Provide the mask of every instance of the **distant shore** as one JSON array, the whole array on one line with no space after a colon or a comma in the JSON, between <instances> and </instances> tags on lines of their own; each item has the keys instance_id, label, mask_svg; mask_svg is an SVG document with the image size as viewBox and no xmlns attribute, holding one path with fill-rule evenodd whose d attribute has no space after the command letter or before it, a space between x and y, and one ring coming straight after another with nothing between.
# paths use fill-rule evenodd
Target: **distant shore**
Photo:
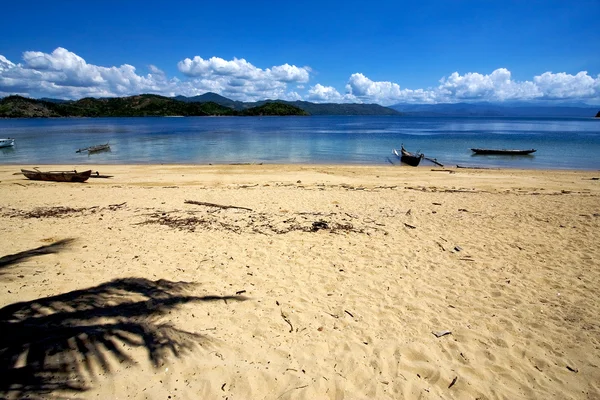
<instances>
[{"instance_id":1,"label":"distant shore","mask_svg":"<svg viewBox=\"0 0 600 400\"><path fill-rule=\"evenodd\" d=\"M0 165L0 236L3 244L0 256L0 348L20 362L2 364L5 382L0 387L0 397L19 398L43 394L82 398L221 398L318 399L341 398L594 398L600 397L600 365L597 284L600 280L600 184L598 171L490 170L323 165L79 165L113 178L92 178L81 184L32 181L17 173L21 165ZM34 364L36 353L25 357L27 347L48 353L44 363ZM16 378L34 378L26 374L38 373L27 387L19 386ZM74 169L70 166L52 165L48 170Z\"/></svg>"}]
</instances>

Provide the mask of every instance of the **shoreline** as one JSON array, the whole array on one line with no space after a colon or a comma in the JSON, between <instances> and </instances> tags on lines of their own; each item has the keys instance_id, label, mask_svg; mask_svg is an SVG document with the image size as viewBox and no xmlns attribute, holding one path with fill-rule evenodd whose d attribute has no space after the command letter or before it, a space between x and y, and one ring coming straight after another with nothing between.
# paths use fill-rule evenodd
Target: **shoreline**
<instances>
[{"instance_id":1,"label":"shoreline","mask_svg":"<svg viewBox=\"0 0 600 400\"><path fill-rule=\"evenodd\" d=\"M43 316L58 317L58 341L73 380L58 383L54 394L82 398L212 398L351 399L444 398L562 398L583 399L600 397L600 338L600 302L596 295L600 274L600 171L574 170L452 169L343 165L93 165L77 167L115 176L78 183L32 181L15 174L21 166L0 165L0 312L3 316L0 345L14 349L52 345ZM4 393L0 386L0 397L17 398L39 393L28 391ZM84 382L87 390L69 391L68 382ZM78 339L88 353L66 345ZM156 341L146 347L140 331ZM51 169L73 170L73 166L51 165ZM85 330L94 325L98 337ZM112 323L125 330L116 334Z\"/></svg>"},{"instance_id":2,"label":"shoreline","mask_svg":"<svg viewBox=\"0 0 600 400\"><path fill-rule=\"evenodd\" d=\"M209 168L217 167L221 168L245 166L267 167L278 168L321 168L325 167L340 168L370 168L393 169L404 172L413 170L422 172L430 170L439 170L458 171L462 170L503 171L509 172L513 171L548 172L600 172L600 168L592 168L588 169L576 168L537 168L507 167L503 166L495 167L488 167L476 165L456 164L440 166L433 164L425 166L421 165L414 167L403 165L384 163L373 164L361 163L279 163L257 162L234 162L220 163L215 163L198 164L190 163L124 163L104 164L100 163L80 164L73 163L69 164L65 163L42 163L34 164L38 168L55 167L67 170L78 169L84 170L91 169L101 169L130 167L149 168L162 167ZM0 163L0 168L29 169L34 168L33 163L26 164L19 162L17 163Z\"/></svg>"}]
</instances>

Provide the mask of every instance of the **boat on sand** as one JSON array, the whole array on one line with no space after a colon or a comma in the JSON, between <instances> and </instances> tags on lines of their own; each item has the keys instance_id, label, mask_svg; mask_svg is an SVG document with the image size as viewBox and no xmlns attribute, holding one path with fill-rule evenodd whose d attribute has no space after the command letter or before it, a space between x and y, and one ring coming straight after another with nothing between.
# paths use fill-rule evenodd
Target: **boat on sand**
<instances>
[{"instance_id":1,"label":"boat on sand","mask_svg":"<svg viewBox=\"0 0 600 400\"><path fill-rule=\"evenodd\" d=\"M396 156L399 157L401 162L408 165L415 167L419 165L420 161L424 158L424 154L418 152L416 153L412 153L406 150L402 144L401 149L399 154L395 148L393 151Z\"/></svg>"},{"instance_id":2,"label":"boat on sand","mask_svg":"<svg viewBox=\"0 0 600 400\"><path fill-rule=\"evenodd\" d=\"M73 171L51 171L43 172L36 169L32 170L21 169L21 171L28 179L33 180L51 181L62 182L84 182L88 180L92 172L91 170L81 172Z\"/></svg>"}]
</instances>

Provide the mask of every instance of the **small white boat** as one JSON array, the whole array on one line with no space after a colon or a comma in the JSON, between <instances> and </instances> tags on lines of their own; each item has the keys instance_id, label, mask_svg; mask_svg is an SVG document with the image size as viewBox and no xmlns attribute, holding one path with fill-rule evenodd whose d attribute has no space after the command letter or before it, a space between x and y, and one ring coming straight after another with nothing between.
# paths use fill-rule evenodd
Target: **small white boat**
<instances>
[{"instance_id":1,"label":"small white boat","mask_svg":"<svg viewBox=\"0 0 600 400\"><path fill-rule=\"evenodd\" d=\"M14 140L16 139L10 138L0 138L0 147L9 147L14 145Z\"/></svg>"}]
</instances>

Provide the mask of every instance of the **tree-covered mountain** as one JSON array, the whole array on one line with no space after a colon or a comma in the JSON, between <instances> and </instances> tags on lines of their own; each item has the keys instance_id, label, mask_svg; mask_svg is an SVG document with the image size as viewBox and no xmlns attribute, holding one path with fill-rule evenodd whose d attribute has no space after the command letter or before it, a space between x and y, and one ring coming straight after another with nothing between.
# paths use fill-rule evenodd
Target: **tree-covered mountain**
<instances>
[{"instance_id":1,"label":"tree-covered mountain","mask_svg":"<svg viewBox=\"0 0 600 400\"><path fill-rule=\"evenodd\" d=\"M61 117L65 116L57 103L26 98L19 96L9 96L0 100L0 117L7 118L40 117Z\"/></svg>"},{"instance_id":2,"label":"tree-covered mountain","mask_svg":"<svg viewBox=\"0 0 600 400\"><path fill-rule=\"evenodd\" d=\"M503 104L484 102L479 103L463 103L441 104L397 104L389 107L408 115L421 116L460 116L515 117L592 117L597 108L582 104L574 105L556 105L524 103L511 103Z\"/></svg>"},{"instance_id":3,"label":"tree-covered mountain","mask_svg":"<svg viewBox=\"0 0 600 400\"><path fill-rule=\"evenodd\" d=\"M212 102L185 102L162 96L145 94L136 96L117 98L86 98L75 101L55 102L25 98L20 96L9 96L0 100L0 117L9 118L64 117L133 117L156 116L235 116L258 115L308 115L301 109L293 106L276 103L267 103L257 107L253 107L240 111Z\"/></svg>"},{"instance_id":4,"label":"tree-covered mountain","mask_svg":"<svg viewBox=\"0 0 600 400\"><path fill-rule=\"evenodd\" d=\"M287 102L287 104L300 108L312 115L401 115L403 114L388 107L386 107L376 104L339 103L314 103L303 101L295 101L293 102Z\"/></svg>"},{"instance_id":5,"label":"tree-covered mountain","mask_svg":"<svg viewBox=\"0 0 600 400\"><path fill-rule=\"evenodd\" d=\"M240 115L249 116L276 115L280 116L297 115L309 115L307 112L297 107L287 104L279 102L268 102L264 104L259 106L248 108L239 112Z\"/></svg>"},{"instance_id":6,"label":"tree-covered mountain","mask_svg":"<svg viewBox=\"0 0 600 400\"><path fill-rule=\"evenodd\" d=\"M174 97L174 99L185 102L194 102L198 103L209 102L213 102L223 106L237 110L242 110L249 107L244 106L246 103L241 102L232 100L218 94L211 92L204 93L206 94L191 97L179 96Z\"/></svg>"},{"instance_id":7,"label":"tree-covered mountain","mask_svg":"<svg viewBox=\"0 0 600 400\"><path fill-rule=\"evenodd\" d=\"M191 97L177 96L176 99L187 102L197 102L199 103L211 101L224 106L232 108L239 111L254 107L260 106L266 103L278 103L287 104L301 109L312 115L401 115L401 113L393 109L376 104L338 103L316 103L301 101L267 100L255 102L245 102L235 101L211 92L202 95Z\"/></svg>"}]
</instances>

